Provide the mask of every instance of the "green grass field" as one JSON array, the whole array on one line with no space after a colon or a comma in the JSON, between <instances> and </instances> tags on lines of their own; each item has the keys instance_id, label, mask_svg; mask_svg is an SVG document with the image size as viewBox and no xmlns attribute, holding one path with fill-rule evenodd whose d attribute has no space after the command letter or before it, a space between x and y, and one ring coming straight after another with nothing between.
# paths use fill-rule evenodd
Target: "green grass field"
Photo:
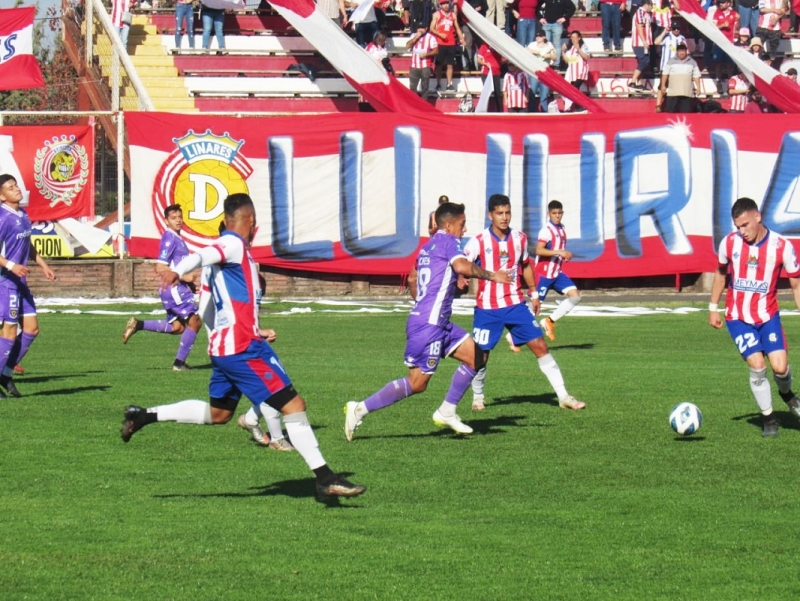
<instances>
[{"instance_id":1,"label":"green grass field","mask_svg":"<svg viewBox=\"0 0 800 601\"><path fill-rule=\"evenodd\" d=\"M119 342L126 315L42 314L42 333L23 363L28 372L16 381L25 398L0 400L0 599L192 599L489 599L791 599L800 596L797 562L800 528L795 520L800 490L795 472L800 430L775 394L782 431L778 439L763 440L746 370L726 332L712 331L701 313L612 318L568 317L560 322L552 348L571 393L589 404L581 413L561 410L530 353L512 354L503 342L492 355L487 382L488 410L471 413L469 392L458 412L477 432L462 440L434 427L430 416L440 403L456 363L446 360L426 393L368 416L351 444L342 436L344 402L362 398L403 374L404 314L327 314L263 315L262 325L278 330L277 350L308 406L323 453L333 468L370 487L365 496L328 505L316 502L312 477L297 453L280 453L255 446L235 423L216 427L163 424L149 426L124 445L118 435L125 404L153 405L191 398L205 399L209 367L203 335L190 358L194 371L174 374L170 367L179 338L141 332L125 346ZM676 438L666 422L671 407L685 399L701 407L705 423L696 437ZM800 317L783 319L790 343L800 344Z\"/></svg>"}]
</instances>

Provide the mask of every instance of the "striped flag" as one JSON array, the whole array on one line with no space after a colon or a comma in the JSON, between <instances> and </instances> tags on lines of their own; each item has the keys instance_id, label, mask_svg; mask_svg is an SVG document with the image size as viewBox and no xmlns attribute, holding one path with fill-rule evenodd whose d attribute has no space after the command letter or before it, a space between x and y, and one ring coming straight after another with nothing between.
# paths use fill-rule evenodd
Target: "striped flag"
<instances>
[{"instance_id":1,"label":"striped flag","mask_svg":"<svg viewBox=\"0 0 800 601\"><path fill-rule=\"evenodd\" d=\"M33 24L36 10L34 6L24 8L0 9L0 90L11 90L41 87L45 85L40 68L33 53Z\"/></svg>"}]
</instances>

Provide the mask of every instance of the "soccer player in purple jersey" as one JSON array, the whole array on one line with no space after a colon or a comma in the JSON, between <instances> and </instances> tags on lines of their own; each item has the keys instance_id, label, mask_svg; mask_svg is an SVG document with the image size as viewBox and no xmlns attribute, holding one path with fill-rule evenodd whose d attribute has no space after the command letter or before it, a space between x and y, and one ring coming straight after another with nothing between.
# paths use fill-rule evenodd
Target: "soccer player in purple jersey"
<instances>
[{"instance_id":1,"label":"soccer player in purple jersey","mask_svg":"<svg viewBox=\"0 0 800 601\"><path fill-rule=\"evenodd\" d=\"M191 351L202 323L197 314L197 308L194 301L193 276L186 274L174 285L161 290L161 300L167 315L166 320L148 320L140 321L133 317L128 320L122 337L123 345L138 331L143 330L181 336L179 347L172 367L173 371L185 371L189 369L186 360ZM156 272L160 274L170 270L189 254L189 249L180 235L183 224L183 214L180 205L174 204L163 209L167 227L161 239L159 254L156 264Z\"/></svg>"},{"instance_id":2,"label":"soccer player in purple jersey","mask_svg":"<svg viewBox=\"0 0 800 601\"><path fill-rule=\"evenodd\" d=\"M246 396L255 407L266 403L283 414L287 432L292 444L316 476L316 496L321 500L331 497L350 497L362 494L366 487L352 483L332 471L321 454L316 437L307 417L305 401L298 394L277 355L258 330L258 267L249 251L256 229L256 216L253 202L246 193L229 195L224 201L225 231L215 243L187 256L172 269L164 271L161 276L163 286L173 285L186 274L202 266L199 313L209 330L209 352L212 368L209 386L210 402L190 400L147 408L131 405L125 408L121 431L121 439L127 443L134 433L151 423L168 421L206 425L224 424L230 421L241 397Z\"/></svg>"},{"instance_id":3,"label":"soccer player in purple jersey","mask_svg":"<svg viewBox=\"0 0 800 601\"><path fill-rule=\"evenodd\" d=\"M12 379L14 366L22 360L39 332L38 322L34 300L25 280L29 270L27 266L29 259L33 259L42 269L46 278L51 281L57 279L53 271L30 243L31 223L26 212L20 206L23 196L15 178L7 173L0 176L0 252L0 319L2 323L0 334L0 384L9 395L16 397L22 396ZM20 321L22 325L22 335L17 337ZM5 397L6 393L0 392L0 397Z\"/></svg>"},{"instance_id":4,"label":"soccer player in purple jersey","mask_svg":"<svg viewBox=\"0 0 800 601\"><path fill-rule=\"evenodd\" d=\"M442 357L452 356L462 363L455 372L449 389L442 404L432 415L435 425L449 427L459 434L470 434L474 430L461 421L456 412L456 407L475 375L480 354L469 334L450 320L459 274L506 284L512 282L509 274L503 271L489 272L469 261L460 249L460 238L466 231L465 205L446 202L438 207L435 214L438 230L419 252L414 269L409 277L409 287L415 302L407 320L406 333L405 363L409 368L408 376L391 382L362 402L349 401L344 408L346 416L344 430L347 440L351 441L355 431L368 413L387 407L407 397L424 392Z\"/></svg>"}]
</instances>

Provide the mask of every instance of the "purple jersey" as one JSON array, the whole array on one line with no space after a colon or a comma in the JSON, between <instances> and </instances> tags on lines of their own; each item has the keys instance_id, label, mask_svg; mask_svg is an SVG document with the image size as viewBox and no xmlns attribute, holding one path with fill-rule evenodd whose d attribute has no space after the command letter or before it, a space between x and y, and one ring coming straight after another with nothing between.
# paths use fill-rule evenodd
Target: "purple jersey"
<instances>
[{"instance_id":1,"label":"purple jersey","mask_svg":"<svg viewBox=\"0 0 800 601\"><path fill-rule=\"evenodd\" d=\"M442 231L438 231L420 251L416 261L417 277L417 293L414 307L410 313L408 324L428 324L443 327L448 323L452 312L452 305L455 295L458 274L452 268L453 260L466 257L461 249L459 239Z\"/></svg>"},{"instance_id":2,"label":"purple jersey","mask_svg":"<svg viewBox=\"0 0 800 601\"><path fill-rule=\"evenodd\" d=\"M183 258L189 254L189 250L185 242L178 233L171 230L166 230L162 236L160 246L157 262L164 263L172 270Z\"/></svg>"},{"instance_id":3,"label":"purple jersey","mask_svg":"<svg viewBox=\"0 0 800 601\"><path fill-rule=\"evenodd\" d=\"M31 247L30 238L32 229L30 220L26 212L22 209L15 211L3 202L0 206L0 254L8 260L20 265L26 266L30 255ZM26 279L18 277L3 267L0 271L0 285L8 288L26 284Z\"/></svg>"},{"instance_id":4,"label":"purple jersey","mask_svg":"<svg viewBox=\"0 0 800 601\"><path fill-rule=\"evenodd\" d=\"M168 312L172 312L181 317L186 318L192 313L197 312L194 303L194 296L189 286L183 282L161 290L161 298L165 308ZM157 262L166 264L172 271L182 259L190 254L188 247L180 234L168 229L162 234Z\"/></svg>"}]
</instances>

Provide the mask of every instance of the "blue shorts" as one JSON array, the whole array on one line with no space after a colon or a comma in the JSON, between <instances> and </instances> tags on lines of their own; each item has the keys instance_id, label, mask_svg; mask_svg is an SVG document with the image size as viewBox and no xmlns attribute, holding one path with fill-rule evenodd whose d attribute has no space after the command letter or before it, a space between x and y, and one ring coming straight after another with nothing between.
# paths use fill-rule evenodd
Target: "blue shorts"
<instances>
[{"instance_id":1,"label":"blue shorts","mask_svg":"<svg viewBox=\"0 0 800 601\"><path fill-rule=\"evenodd\" d=\"M271 346L263 340L254 340L243 353L221 357L211 356L212 370L209 386L209 396L212 398L240 400L243 393L256 407L292 383Z\"/></svg>"},{"instance_id":2,"label":"blue shorts","mask_svg":"<svg viewBox=\"0 0 800 601\"><path fill-rule=\"evenodd\" d=\"M540 301L543 303L550 289L554 289L558 293L563 295L566 292L572 289L577 289L577 287L571 279L566 274L562 272L555 278L549 278L539 277L537 284L537 291Z\"/></svg>"},{"instance_id":3,"label":"blue shorts","mask_svg":"<svg viewBox=\"0 0 800 601\"><path fill-rule=\"evenodd\" d=\"M417 367L425 374L434 374L441 359L450 355L469 337L468 333L457 325L450 323L443 327L427 324L418 324L407 324L407 343L405 349L405 364L409 367Z\"/></svg>"},{"instance_id":4,"label":"blue shorts","mask_svg":"<svg viewBox=\"0 0 800 601\"><path fill-rule=\"evenodd\" d=\"M726 320L726 326L728 331L744 359L757 352L762 352L767 355L775 351L786 350L785 340L779 314L777 314L767 322L757 325L753 325L737 320Z\"/></svg>"},{"instance_id":5,"label":"blue shorts","mask_svg":"<svg viewBox=\"0 0 800 601\"><path fill-rule=\"evenodd\" d=\"M485 351L491 351L499 341L503 333L504 328L508 329L515 345L523 345L542 336L542 332L528 303L521 303L510 307L495 309L475 309L473 325L473 337L480 348Z\"/></svg>"},{"instance_id":6,"label":"blue shorts","mask_svg":"<svg viewBox=\"0 0 800 601\"><path fill-rule=\"evenodd\" d=\"M12 323L19 324L24 316L36 316L36 310L33 297L27 286L21 285L9 287L5 286L0 286L0 323Z\"/></svg>"}]
</instances>

